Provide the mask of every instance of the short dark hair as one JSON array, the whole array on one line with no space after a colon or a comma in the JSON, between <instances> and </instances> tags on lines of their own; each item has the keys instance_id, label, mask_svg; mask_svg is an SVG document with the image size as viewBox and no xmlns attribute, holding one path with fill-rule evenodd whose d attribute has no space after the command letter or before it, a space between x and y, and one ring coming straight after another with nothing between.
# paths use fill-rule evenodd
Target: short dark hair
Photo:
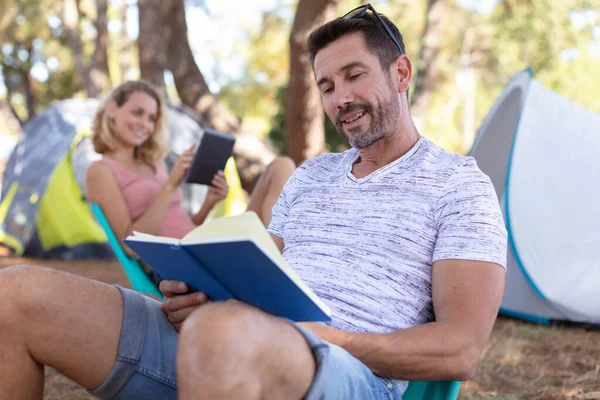
<instances>
[{"instance_id":1,"label":"short dark hair","mask_svg":"<svg viewBox=\"0 0 600 400\"><path fill-rule=\"evenodd\" d=\"M382 69L387 69L401 54L405 54L405 47L402 35L398 29L388 18L381 14L378 15L385 21L400 45L401 53L396 45L388 35L385 29L381 23L374 14L368 11L365 15L359 18L345 19L341 17L333 20L321 26L313 31L309 36L307 42L308 51L310 56L311 63L314 67L314 62L317 52L341 37L352 33L361 32L365 38L367 46L373 54L378 57Z\"/></svg>"}]
</instances>

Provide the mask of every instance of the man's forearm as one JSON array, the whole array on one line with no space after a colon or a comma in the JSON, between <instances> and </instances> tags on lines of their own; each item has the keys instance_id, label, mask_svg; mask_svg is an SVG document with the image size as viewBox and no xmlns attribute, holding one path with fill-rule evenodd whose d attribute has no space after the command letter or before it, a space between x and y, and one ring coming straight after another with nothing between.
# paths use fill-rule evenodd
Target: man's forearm
<instances>
[{"instance_id":1,"label":"man's forearm","mask_svg":"<svg viewBox=\"0 0 600 400\"><path fill-rule=\"evenodd\" d=\"M467 380L473 375L479 357L480 351L475 340L471 337L468 331L444 322L433 322L427 324L387 334L356 333L350 335L342 347L365 364L376 374L396 379L411 380Z\"/></svg>"},{"instance_id":2,"label":"man's forearm","mask_svg":"<svg viewBox=\"0 0 600 400\"><path fill-rule=\"evenodd\" d=\"M311 324L307 326L324 339L343 348L366 365L377 375L405 380L465 380L472 376L480 354L480 350L468 331L444 322L435 322L387 334L365 333L351 333L328 327Z\"/></svg>"}]
</instances>

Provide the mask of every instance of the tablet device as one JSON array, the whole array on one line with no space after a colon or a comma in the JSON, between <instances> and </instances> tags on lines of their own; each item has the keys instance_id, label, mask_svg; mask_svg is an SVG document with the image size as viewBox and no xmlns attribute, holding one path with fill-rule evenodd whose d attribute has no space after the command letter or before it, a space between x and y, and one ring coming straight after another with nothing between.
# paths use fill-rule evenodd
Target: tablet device
<instances>
[{"instance_id":1,"label":"tablet device","mask_svg":"<svg viewBox=\"0 0 600 400\"><path fill-rule=\"evenodd\" d=\"M211 129L205 128L203 136L196 152L186 179L186 182L206 185L210 185L215 174L220 170L224 170L226 164L229 158L232 154L234 144L236 140L234 136L216 131Z\"/></svg>"}]
</instances>

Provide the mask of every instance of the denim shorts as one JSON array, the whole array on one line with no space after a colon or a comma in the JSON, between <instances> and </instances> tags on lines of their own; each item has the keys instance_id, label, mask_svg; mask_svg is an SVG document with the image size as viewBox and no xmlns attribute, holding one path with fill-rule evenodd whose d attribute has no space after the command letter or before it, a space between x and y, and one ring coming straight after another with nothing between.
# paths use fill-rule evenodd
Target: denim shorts
<instances>
[{"instance_id":1,"label":"denim shorts","mask_svg":"<svg viewBox=\"0 0 600 400\"><path fill-rule=\"evenodd\" d=\"M160 303L137 292L117 286L124 298L124 317L120 335L119 352L116 364L106 381L90 393L101 399L128 400L136 399L153 400L177 400L176 357L179 334L168 321L160 308ZM343 349L324 341L310 331L290 321L308 341L317 363L317 372L305 400L359 399L363 400L394 399L401 399L405 387L404 383L374 375L366 366Z\"/></svg>"}]
</instances>

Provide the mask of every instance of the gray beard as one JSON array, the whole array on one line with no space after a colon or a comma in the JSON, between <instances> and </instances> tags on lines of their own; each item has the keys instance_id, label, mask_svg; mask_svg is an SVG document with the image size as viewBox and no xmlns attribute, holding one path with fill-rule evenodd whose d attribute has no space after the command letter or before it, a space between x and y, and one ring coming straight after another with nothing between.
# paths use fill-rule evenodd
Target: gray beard
<instances>
[{"instance_id":1,"label":"gray beard","mask_svg":"<svg viewBox=\"0 0 600 400\"><path fill-rule=\"evenodd\" d=\"M338 130L349 144L353 147L359 149L363 149L368 147L383 138L389 135L389 132L393 131L394 127L389 125L396 121L400 112L400 103L397 97L393 97L390 101L377 108L367 105L361 107L371 113L371 124L368 130L362 132L360 127L352 128L347 131L342 130L341 121L336 121L336 126Z\"/></svg>"},{"instance_id":2,"label":"gray beard","mask_svg":"<svg viewBox=\"0 0 600 400\"><path fill-rule=\"evenodd\" d=\"M349 144L353 147L358 149L362 149L368 147L376 142L386 135L379 131L376 132L372 130L362 133L358 130L361 128L354 128L349 130L351 134L356 132L352 132L357 130L356 135L350 136L342 130L342 135Z\"/></svg>"}]
</instances>

